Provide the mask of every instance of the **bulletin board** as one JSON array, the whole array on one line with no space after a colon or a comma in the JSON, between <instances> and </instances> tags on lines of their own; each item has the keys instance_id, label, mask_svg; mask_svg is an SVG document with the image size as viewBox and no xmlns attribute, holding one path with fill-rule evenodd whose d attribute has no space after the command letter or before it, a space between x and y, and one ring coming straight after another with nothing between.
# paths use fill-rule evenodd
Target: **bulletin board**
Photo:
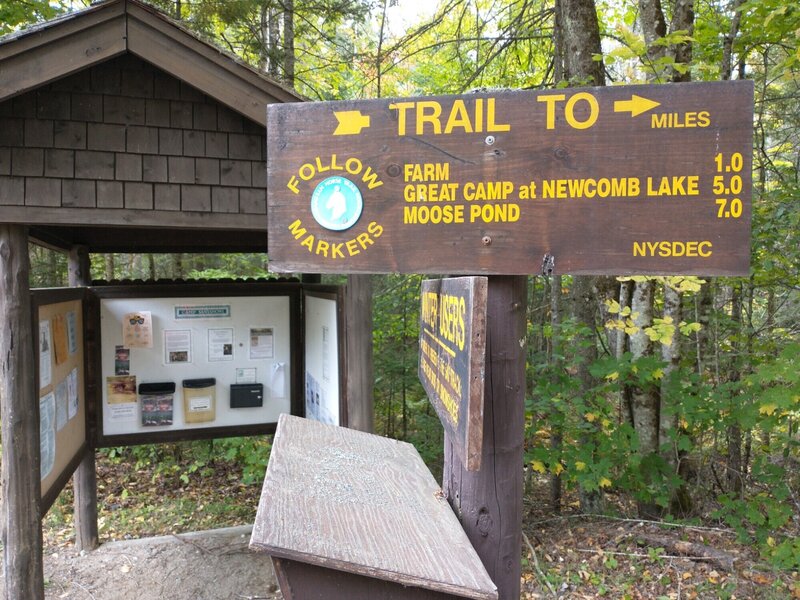
<instances>
[{"instance_id":1,"label":"bulletin board","mask_svg":"<svg viewBox=\"0 0 800 600\"><path fill-rule=\"evenodd\" d=\"M340 289L320 286L316 290L304 289L304 354L305 358L304 377L304 405L306 418L320 421L329 424L347 426L347 418L345 384L343 306Z\"/></svg>"},{"instance_id":2,"label":"bulletin board","mask_svg":"<svg viewBox=\"0 0 800 600\"><path fill-rule=\"evenodd\" d=\"M32 293L33 313L36 317L33 331L37 332L35 345L37 394L39 405L39 426L42 515L46 513L77 467L88 449L87 434L87 405L85 393L84 311L85 293L83 289L65 288L48 290L37 290Z\"/></svg>"},{"instance_id":3,"label":"bulletin board","mask_svg":"<svg viewBox=\"0 0 800 600\"><path fill-rule=\"evenodd\" d=\"M100 326L100 374L97 417L99 446L272 433L281 413L299 414L297 395L299 320L300 287L291 283L231 285L210 285L120 286L91 288L98 297L97 307Z\"/></svg>"}]
</instances>

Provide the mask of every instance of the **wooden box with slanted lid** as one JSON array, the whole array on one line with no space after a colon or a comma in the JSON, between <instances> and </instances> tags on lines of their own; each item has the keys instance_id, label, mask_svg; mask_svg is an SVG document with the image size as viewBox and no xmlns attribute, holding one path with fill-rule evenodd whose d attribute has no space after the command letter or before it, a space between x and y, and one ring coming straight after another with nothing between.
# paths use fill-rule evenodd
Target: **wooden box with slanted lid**
<instances>
[{"instance_id":1,"label":"wooden box with slanted lid","mask_svg":"<svg viewBox=\"0 0 800 600\"><path fill-rule=\"evenodd\" d=\"M363 600L402 599L437 600L464 598L497 599L497 590L439 488L413 445L353 430L331 426L285 414L280 416L250 544L250 548L270 554L284 598L291 600L334 599Z\"/></svg>"}]
</instances>

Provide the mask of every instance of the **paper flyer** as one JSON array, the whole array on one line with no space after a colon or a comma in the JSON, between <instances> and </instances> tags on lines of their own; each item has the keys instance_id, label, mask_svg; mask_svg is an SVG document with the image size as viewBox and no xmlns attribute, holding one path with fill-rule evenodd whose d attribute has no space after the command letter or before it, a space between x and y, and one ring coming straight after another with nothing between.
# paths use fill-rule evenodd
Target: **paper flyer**
<instances>
[{"instance_id":1,"label":"paper flyer","mask_svg":"<svg viewBox=\"0 0 800 600\"><path fill-rule=\"evenodd\" d=\"M130 375L130 349L117 345L119 346L115 346L115 375L119 376L122 375Z\"/></svg>"},{"instance_id":2,"label":"paper flyer","mask_svg":"<svg viewBox=\"0 0 800 600\"><path fill-rule=\"evenodd\" d=\"M233 353L234 330L231 328L224 328L220 329L208 329L208 358L209 362L224 361L233 361Z\"/></svg>"},{"instance_id":3,"label":"paper flyer","mask_svg":"<svg viewBox=\"0 0 800 600\"><path fill-rule=\"evenodd\" d=\"M257 368L237 368L235 374L236 384L252 384L257 383Z\"/></svg>"},{"instance_id":4,"label":"paper flyer","mask_svg":"<svg viewBox=\"0 0 800 600\"><path fill-rule=\"evenodd\" d=\"M269 359L274 357L274 330L270 327L250 327L249 360Z\"/></svg>"},{"instance_id":5,"label":"paper flyer","mask_svg":"<svg viewBox=\"0 0 800 600\"><path fill-rule=\"evenodd\" d=\"M192 363L191 346L191 330L164 330L164 338L165 364Z\"/></svg>"},{"instance_id":6,"label":"paper flyer","mask_svg":"<svg viewBox=\"0 0 800 600\"><path fill-rule=\"evenodd\" d=\"M73 310L66 313L66 323L68 343L68 349L70 354L74 354L77 353L78 346L77 341L77 323L76 314Z\"/></svg>"},{"instance_id":7,"label":"paper flyer","mask_svg":"<svg viewBox=\"0 0 800 600\"><path fill-rule=\"evenodd\" d=\"M68 338L66 321L64 315L58 314L53 319L53 345L55 357L55 363L59 365L65 362L68 358Z\"/></svg>"},{"instance_id":8,"label":"paper flyer","mask_svg":"<svg viewBox=\"0 0 800 600\"><path fill-rule=\"evenodd\" d=\"M55 457L56 434L55 423L56 418L55 395L51 392L40 399L40 453L41 457L40 468L40 479L43 480L49 475L53 468Z\"/></svg>"},{"instance_id":9,"label":"paper flyer","mask_svg":"<svg viewBox=\"0 0 800 600\"><path fill-rule=\"evenodd\" d=\"M107 394L107 402L109 409L109 413L111 421L126 421L135 420L137 415L136 376L113 376L106 378Z\"/></svg>"},{"instance_id":10,"label":"paper flyer","mask_svg":"<svg viewBox=\"0 0 800 600\"><path fill-rule=\"evenodd\" d=\"M78 393L78 372L76 367L69 374L67 378L68 394L68 419L70 420L76 416L79 410Z\"/></svg>"},{"instance_id":11,"label":"paper flyer","mask_svg":"<svg viewBox=\"0 0 800 600\"><path fill-rule=\"evenodd\" d=\"M138 312L128 313L123 316L123 346L129 348L153 348L153 337L152 316L150 311L140 311Z\"/></svg>"},{"instance_id":12,"label":"paper flyer","mask_svg":"<svg viewBox=\"0 0 800 600\"><path fill-rule=\"evenodd\" d=\"M44 389L52 383L52 373L51 350L52 343L51 336L50 322L46 320L39 323L39 362L40 384L40 389Z\"/></svg>"},{"instance_id":13,"label":"paper flyer","mask_svg":"<svg viewBox=\"0 0 800 600\"><path fill-rule=\"evenodd\" d=\"M66 379L58 383L55 392L56 416L56 430L59 431L64 428L68 421L68 384Z\"/></svg>"}]
</instances>

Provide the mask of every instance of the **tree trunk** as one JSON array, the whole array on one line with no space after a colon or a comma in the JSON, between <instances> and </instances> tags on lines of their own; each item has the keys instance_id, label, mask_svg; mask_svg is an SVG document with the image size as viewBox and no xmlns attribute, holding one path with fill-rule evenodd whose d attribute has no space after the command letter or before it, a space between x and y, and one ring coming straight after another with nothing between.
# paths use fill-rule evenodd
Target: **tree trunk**
<instances>
[{"instance_id":1,"label":"tree trunk","mask_svg":"<svg viewBox=\"0 0 800 600\"><path fill-rule=\"evenodd\" d=\"M620 394L620 400L618 412L618 423L627 423L633 426L633 419L632 400L630 392L630 386L623 384ZM620 311L630 307L633 290L633 282L629 280L621 283L618 302L620 306ZM617 360L622 360L624 354L628 348L626 333L622 330L617 330L617 334L615 348L615 356Z\"/></svg>"},{"instance_id":2,"label":"tree trunk","mask_svg":"<svg viewBox=\"0 0 800 600\"><path fill-rule=\"evenodd\" d=\"M659 440L662 457L674 475L681 475L681 465L687 454L679 450L675 440L679 432L680 414L680 397L676 395L671 380L679 369L682 356L681 334L678 328L682 318L682 295L667 282L664 287L664 318L671 318L676 328L672 343L667 345L662 345L662 357L665 362L664 374L661 385L661 396ZM684 516L690 514L693 502L687 486L683 482L671 493L670 504L670 512L674 515Z\"/></svg>"},{"instance_id":3,"label":"tree trunk","mask_svg":"<svg viewBox=\"0 0 800 600\"><path fill-rule=\"evenodd\" d=\"M598 86L604 85L605 81L602 61L594 60L595 55L602 54L596 8L594 0L561 0L561 21L562 29L561 36L563 40L565 52L564 59L564 75L567 80Z\"/></svg>"},{"instance_id":4,"label":"tree trunk","mask_svg":"<svg viewBox=\"0 0 800 600\"><path fill-rule=\"evenodd\" d=\"M580 393L584 398L588 398L595 383L594 379L589 370L590 366L597 360L598 355L595 337L596 326L595 311L595 294L591 277L579 276L573 278L572 299L572 314L576 321L584 326L583 333L576 333L573 343L576 348L577 368L576 376L580 384ZM586 513L593 514L602 513L604 509L604 500L602 492L597 489L589 490L581 487L579 491L581 510ZM588 442L589 433L581 433L580 443ZM596 422L587 423L587 427L597 427Z\"/></svg>"},{"instance_id":5,"label":"tree trunk","mask_svg":"<svg viewBox=\"0 0 800 600\"><path fill-rule=\"evenodd\" d=\"M2 528L4 554L5 600L39 600L44 598L43 559L43 548L41 524L39 421L38 383L35 379L35 359L29 281L28 231L24 225L0 225L0 315L3 325L0 329L0 424L2 431Z\"/></svg>"},{"instance_id":6,"label":"tree trunk","mask_svg":"<svg viewBox=\"0 0 800 600\"><path fill-rule=\"evenodd\" d=\"M670 32L686 31L688 36L692 36L694 32L694 0L672 0L672 16L670 27ZM674 46L674 58L675 62L688 67L693 59L692 41L688 41ZM691 80L691 74L688 69L684 72L673 67L672 78L672 82L687 82Z\"/></svg>"},{"instance_id":7,"label":"tree trunk","mask_svg":"<svg viewBox=\"0 0 800 600\"><path fill-rule=\"evenodd\" d=\"M723 53L721 65L721 72L720 76L721 80L726 81L731 79L733 68L733 48L734 42L739 32L741 17L741 12L740 7L744 2L744 0L734 0L732 7L733 14L731 18L731 23L729 31L723 40Z\"/></svg>"},{"instance_id":8,"label":"tree trunk","mask_svg":"<svg viewBox=\"0 0 800 600\"><path fill-rule=\"evenodd\" d=\"M261 41L260 66L265 73L269 72L270 63L269 56L269 43L270 39L269 32L269 13L268 4L266 1L260 6L259 17L259 26Z\"/></svg>"},{"instance_id":9,"label":"tree trunk","mask_svg":"<svg viewBox=\"0 0 800 600\"><path fill-rule=\"evenodd\" d=\"M283 47L284 71L283 80L289 86L294 87L295 79L295 61L296 63L295 48L294 19L294 0L284 0L283 29Z\"/></svg>"},{"instance_id":10,"label":"tree trunk","mask_svg":"<svg viewBox=\"0 0 800 600\"><path fill-rule=\"evenodd\" d=\"M639 21L647 48L647 57L651 71L648 75L648 81L659 80L663 67L659 66L658 61L666 55L666 49L664 45L654 43L666 35L666 24L660 0L639 0Z\"/></svg>"},{"instance_id":11,"label":"tree trunk","mask_svg":"<svg viewBox=\"0 0 800 600\"><path fill-rule=\"evenodd\" d=\"M639 453L645 455L658 452L659 444L659 398L655 385L641 384L634 384L632 392L632 403L634 424L639 442ZM630 344L633 361L652 356L653 352L653 344L643 329L652 326L653 320L654 282L650 280L635 282L631 306L637 331L630 336Z\"/></svg>"},{"instance_id":12,"label":"tree trunk","mask_svg":"<svg viewBox=\"0 0 800 600\"><path fill-rule=\"evenodd\" d=\"M681 357L680 334L678 326L682 319L682 301L681 294L671 285L667 281L664 285L664 319L671 319L676 329L671 344L661 344L662 357L665 363L664 373L661 382L661 404L659 426L659 442L661 446L671 441L677 431L679 418L679 406L677 400L669 389L671 376L679 368ZM662 451L662 456L674 473L677 469L678 461L677 447L671 444L668 450Z\"/></svg>"},{"instance_id":13,"label":"tree trunk","mask_svg":"<svg viewBox=\"0 0 800 600\"><path fill-rule=\"evenodd\" d=\"M604 85L605 80L602 61L595 60L594 56L602 54L596 8L594 0L560 0L560 10L557 14L561 28L559 39L563 41L564 54L563 59L564 77L570 81L599 86ZM594 385L594 381L588 369L597 357L596 341L594 335L596 330L595 309L596 300L592 278L577 275L573 280L571 312L577 322L586 326L588 334L575 336L574 344L577 349L578 377L580 384L579 393L586 397ZM603 498L601 492L594 490L590 491L582 488L580 492L581 508L584 512L597 513L603 510Z\"/></svg>"},{"instance_id":14,"label":"tree trunk","mask_svg":"<svg viewBox=\"0 0 800 600\"><path fill-rule=\"evenodd\" d=\"M562 276L555 274L552 278L550 298L551 350L551 361L554 383L558 383L560 379L560 372L563 367L561 357L562 353L561 332ZM556 515L560 513L562 493L562 479L560 473L550 472L550 502L552 510ZM554 423L552 427L550 445L554 454L560 454L563 436L561 428Z\"/></svg>"},{"instance_id":15,"label":"tree trunk","mask_svg":"<svg viewBox=\"0 0 800 600\"><path fill-rule=\"evenodd\" d=\"M563 35L563 19L562 12L563 0L555 0L554 7L553 47L553 78L555 85L567 79L565 73L565 51Z\"/></svg>"},{"instance_id":16,"label":"tree trunk","mask_svg":"<svg viewBox=\"0 0 800 600\"><path fill-rule=\"evenodd\" d=\"M269 8L269 28L268 26L269 40L268 48L269 56L269 72L273 77L278 78L280 74L279 69L280 62L279 58L281 51L279 46L280 34L280 22L279 17L280 13L277 7L273 6Z\"/></svg>"},{"instance_id":17,"label":"tree trunk","mask_svg":"<svg viewBox=\"0 0 800 600\"><path fill-rule=\"evenodd\" d=\"M741 427L733 415L729 415L731 420L727 430L727 451L726 470L729 489L738 495L743 491L743 466L742 451L743 435ZM731 297L731 321L737 330L735 334L741 336L742 322L742 295L741 284L737 283L733 287ZM735 343L732 362L729 368L729 379L731 383L738 382L741 377L741 368L739 354L741 343ZM731 404L738 402L738 398L734 396L730 400Z\"/></svg>"},{"instance_id":18,"label":"tree trunk","mask_svg":"<svg viewBox=\"0 0 800 600\"><path fill-rule=\"evenodd\" d=\"M639 444L638 452L643 459L658 455L659 449L660 398L657 386L651 382L637 382L631 386L631 402L634 426ZM652 326L655 283L652 279L635 282L631 305L633 320L638 330L630 336L631 355L634 361L653 356L653 344L645 332L645 328ZM658 518L662 515L660 509L653 501L640 501L638 506L640 518ZM642 478L646 483L652 480L652 474L643 462Z\"/></svg>"},{"instance_id":19,"label":"tree trunk","mask_svg":"<svg viewBox=\"0 0 800 600\"><path fill-rule=\"evenodd\" d=\"M115 258L113 253L109 253L104 255L105 270L104 277L106 281L111 281L115 279Z\"/></svg>"},{"instance_id":20,"label":"tree trunk","mask_svg":"<svg viewBox=\"0 0 800 600\"><path fill-rule=\"evenodd\" d=\"M173 263L173 278L178 279L183 279L185 274L184 270L183 253L176 253L172 255Z\"/></svg>"}]
</instances>

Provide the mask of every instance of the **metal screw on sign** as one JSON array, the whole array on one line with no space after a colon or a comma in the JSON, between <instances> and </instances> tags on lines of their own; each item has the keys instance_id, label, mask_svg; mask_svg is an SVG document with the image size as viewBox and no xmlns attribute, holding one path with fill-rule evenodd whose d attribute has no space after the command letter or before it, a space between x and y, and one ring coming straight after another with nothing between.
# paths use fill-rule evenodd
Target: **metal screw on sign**
<instances>
[{"instance_id":1,"label":"metal screw on sign","mask_svg":"<svg viewBox=\"0 0 800 600\"><path fill-rule=\"evenodd\" d=\"M485 142L486 144L491 146L492 145L495 143L495 137L491 135L490 135L485 138Z\"/></svg>"}]
</instances>

